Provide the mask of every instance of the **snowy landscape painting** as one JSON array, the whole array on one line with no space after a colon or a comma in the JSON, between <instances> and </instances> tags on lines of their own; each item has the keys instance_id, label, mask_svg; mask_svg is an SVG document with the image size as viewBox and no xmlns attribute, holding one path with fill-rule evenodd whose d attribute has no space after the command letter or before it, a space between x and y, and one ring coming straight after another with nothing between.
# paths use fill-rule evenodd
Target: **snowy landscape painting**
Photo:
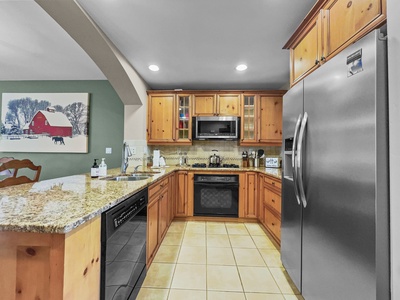
<instances>
[{"instance_id":1,"label":"snowy landscape painting","mask_svg":"<svg viewBox=\"0 0 400 300\"><path fill-rule=\"evenodd\" d=\"M89 102L89 93L3 93L2 98L0 132L0 152L52 152L75 153L88 153L88 147Z\"/></svg>"}]
</instances>

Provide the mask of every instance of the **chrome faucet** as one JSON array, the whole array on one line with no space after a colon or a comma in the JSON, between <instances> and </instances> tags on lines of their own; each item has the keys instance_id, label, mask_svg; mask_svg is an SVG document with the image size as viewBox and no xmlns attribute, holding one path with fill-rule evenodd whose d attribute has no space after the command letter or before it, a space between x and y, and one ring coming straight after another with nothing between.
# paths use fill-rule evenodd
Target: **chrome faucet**
<instances>
[{"instance_id":1,"label":"chrome faucet","mask_svg":"<svg viewBox=\"0 0 400 300\"><path fill-rule=\"evenodd\" d=\"M126 142L124 142L122 151L122 155L121 172L122 174L126 174L126 171L128 167L129 163L129 157L133 156L129 146Z\"/></svg>"},{"instance_id":2,"label":"chrome faucet","mask_svg":"<svg viewBox=\"0 0 400 300\"><path fill-rule=\"evenodd\" d=\"M138 170L138 168L142 165L138 165L134 167L134 172L135 174Z\"/></svg>"}]
</instances>

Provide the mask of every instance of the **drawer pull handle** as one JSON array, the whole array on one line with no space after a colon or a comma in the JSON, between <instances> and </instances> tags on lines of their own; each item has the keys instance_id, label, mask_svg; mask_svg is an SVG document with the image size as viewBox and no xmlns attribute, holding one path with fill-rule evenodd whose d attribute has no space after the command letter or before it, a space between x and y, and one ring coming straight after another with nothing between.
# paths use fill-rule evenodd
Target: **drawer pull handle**
<instances>
[{"instance_id":1,"label":"drawer pull handle","mask_svg":"<svg viewBox=\"0 0 400 300\"><path fill-rule=\"evenodd\" d=\"M272 185L275 185L275 182L272 182Z\"/></svg>"}]
</instances>

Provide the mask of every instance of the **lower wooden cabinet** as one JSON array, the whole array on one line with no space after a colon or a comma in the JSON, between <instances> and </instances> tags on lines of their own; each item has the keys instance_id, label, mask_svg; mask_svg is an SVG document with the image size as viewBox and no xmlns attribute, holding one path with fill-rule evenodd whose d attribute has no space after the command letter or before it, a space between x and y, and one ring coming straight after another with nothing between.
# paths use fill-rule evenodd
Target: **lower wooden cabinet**
<instances>
[{"instance_id":1,"label":"lower wooden cabinet","mask_svg":"<svg viewBox=\"0 0 400 300\"><path fill-rule=\"evenodd\" d=\"M164 237L169 224L168 222L169 220L169 201L168 197L169 193L167 188L163 193L160 194L158 202L159 208L159 212L158 219L159 217L158 224L158 240L161 242L163 238Z\"/></svg>"},{"instance_id":2,"label":"lower wooden cabinet","mask_svg":"<svg viewBox=\"0 0 400 300\"><path fill-rule=\"evenodd\" d=\"M243 217L248 218L257 218L258 211L257 204L258 200L257 202L258 178L258 173L254 172L246 172L244 190L245 188L244 195L244 210Z\"/></svg>"},{"instance_id":3,"label":"lower wooden cabinet","mask_svg":"<svg viewBox=\"0 0 400 300\"><path fill-rule=\"evenodd\" d=\"M158 218L159 212L158 210L159 206L159 202L157 201L153 201L153 202L148 204L147 213L147 251L146 255L147 259L146 258L147 265L149 265L153 258L157 249L158 243Z\"/></svg>"},{"instance_id":4,"label":"lower wooden cabinet","mask_svg":"<svg viewBox=\"0 0 400 300\"><path fill-rule=\"evenodd\" d=\"M176 177L177 185L177 189L175 205L175 216L180 217L184 217L188 216L188 172L186 171L178 171Z\"/></svg>"},{"instance_id":5,"label":"lower wooden cabinet","mask_svg":"<svg viewBox=\"0 0 400 300\"><path fill-rule=\"evenodd\" d=\"M276 240L280 245L281 231L281 180L271 177L267 175L263 175L259 182L263 185L260 188L260 205L259 205L261 212L259 216L260 221Z\"/></svg>"}]
</instances>

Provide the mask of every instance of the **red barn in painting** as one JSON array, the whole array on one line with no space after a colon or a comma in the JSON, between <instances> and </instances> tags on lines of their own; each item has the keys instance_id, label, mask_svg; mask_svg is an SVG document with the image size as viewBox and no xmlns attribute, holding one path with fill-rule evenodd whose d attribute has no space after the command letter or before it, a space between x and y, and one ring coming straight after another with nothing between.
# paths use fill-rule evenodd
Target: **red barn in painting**
<instances>
[{"instance_id":1,"label":"red barn in painting","mask_svg":"<svg viewBox=\"0 0 400 300\"><path fill-rule=\"evenodd\" d=\"M25 125L23 129L24 134L47 134L51 136L72 137L72 126L66 115L60 112L56 112L54 109L49 107L46 111L42 110L37 111L30 122Z\"/></svg>"}]
</instances>

